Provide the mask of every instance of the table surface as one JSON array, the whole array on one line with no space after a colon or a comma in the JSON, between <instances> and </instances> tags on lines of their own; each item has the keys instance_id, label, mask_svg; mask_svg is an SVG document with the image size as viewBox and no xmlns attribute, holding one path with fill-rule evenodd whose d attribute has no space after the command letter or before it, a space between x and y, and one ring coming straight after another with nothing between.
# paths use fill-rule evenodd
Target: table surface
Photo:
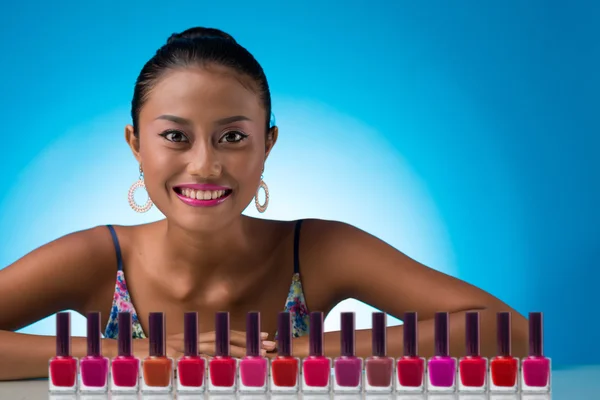
<instances>
[{"instance_id":1,"label":"table surface","mask_svg":"<svg viewBox=\"0 0 600 400\"><path fill-rule=\"evenodd\" d=\"M426 395L417 396L411 395L381 396L363 396L370 400L387 400L391 398L397 400L514 400L554 400L587 399L600 398L600 365L595 366L575 367L553 371L552 376L552 394L543 396L537 395L461 395ZM162 396L154 395L150 396L144 395L112 395L108 394L102 395L48 395L48 380L31 380L29 381L22 381L0 382L0 400L40 400L44 399L59 400L127 400L150 399L157 400L168 399L189 400L207 397L223 400L235 399L235 396L227 395L212 395L208 396L196 395L191 396L173 395ZM255 400L268 399L275 400L279 397L288 400L295 397L299 397L305 400L324 400L331 396L301 395L297 396L253 395L239 395L237 400ZM338 400L359 400L362 396L358 395L335 395L331 398Z\"/></svg>"}]
</instances>

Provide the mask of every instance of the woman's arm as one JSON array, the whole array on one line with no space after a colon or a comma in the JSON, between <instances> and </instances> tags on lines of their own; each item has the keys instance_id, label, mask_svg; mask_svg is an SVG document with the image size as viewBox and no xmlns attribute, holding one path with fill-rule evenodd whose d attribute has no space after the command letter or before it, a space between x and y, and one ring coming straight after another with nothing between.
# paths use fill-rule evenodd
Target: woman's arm
<instances>
[{"instance_id":1,"label":"woman's arm","mask_svg":"<svg viewBox=\"0 0 600 400\"><path fill-rule=\"evenodd\" d=\"M479 311L481 320L481 354L490 357L496 354L496 312L501 311L512 311L512 348L514 356L523 357L527 350L527 320L498 299L474 286L422 265L384 242L356 228L343 223L317 220L313 220L303 226L303 239L310 241L309 252L305 258L308 263L317 267L324 286L330 289L332 302L337 303L339 299L352 298L359 300L400 319L409 311L418 311L419 352L425 357L432 356L434 350L433 319L436 312L445 311L450 312L450 353L457 358L465 353L465 312L470 311ZM402 326L388 328L388 352L390 356L401 356L403 345ZM366 356L371 354L371 330L359 330L356 334L357 355ZM329 356L339 355L340 339L339 332L330 332L325 335L325 350ZM297 347L301 351L307 348L307 338L301 338Z\"/></svg>"},{"instance_id":2,"label":"woman's arm","mask_svg":"<svg viewBox=\"0 0 600 400\"><path fill-rule=\"evenodd\" d=\"M74 310L84 314L102 288L114 281L115 270L106 266L116 265L114 250L108 231L104 226L70 234L37 249L0 271L0 380L22 379L43 377L47 376L49 359L55 354L55 336L48 337L22 334L12 332L62 310ZM85 338L73 338L72 347L74 356L85 356ZM114 347L110 341L104 341L104 351L110 354Z\"/></svg>"}]
</instances>

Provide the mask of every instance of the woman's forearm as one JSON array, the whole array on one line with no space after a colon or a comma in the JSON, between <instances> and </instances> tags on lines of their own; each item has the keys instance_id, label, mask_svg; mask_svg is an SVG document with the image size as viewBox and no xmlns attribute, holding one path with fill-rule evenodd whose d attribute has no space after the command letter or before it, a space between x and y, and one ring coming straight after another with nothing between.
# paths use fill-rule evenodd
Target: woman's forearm
<instances>
[{"instance_id":1,"label":"woman's forearm","mask_svg":"<svg viewBox=\"0 0 600 400\"><path fill-rule=\"evenodd\" d=\"M40 378L44 378L48 376L48 368L49 360L56 355L56 338L52 336L31 335L6 331L0 331L0 381ZM87 343L86 338L78 337L73 337L71 342L72 356L79 358L84 357L87 352ZM112 356L115 341L107 340L103 340L103 353L107 356Z\"/></svg>"},{"instance_id":2,"label":"woman's forearm","mask_svg":"<svg viewBox=\"0 0 600 400\"><path fill-rule=\"evenodd\" d=\"M481 356L492 357L496 355L496 310L487 309L479 311L480 315L480 340ZM465 315L467 311L449 314L450 334L450 356L459 358L465 354ZM514 357L525 357L527 349L527 320L517 312L512 314L512 352ZM434 319L418 321L418 350L420 356L428 358L434 356ZM387 328L387 352L389 357L399 357L403 355L403 326L396 326ZM372 338L370 329L356 331L356 357L369 357L372 353ZM336 357L340 355L340 331L324 333L324 349L327 357ZM294 343L294 353L300 357L308 356L308 335L297 339Z\"/></svg>"}]
</instances>

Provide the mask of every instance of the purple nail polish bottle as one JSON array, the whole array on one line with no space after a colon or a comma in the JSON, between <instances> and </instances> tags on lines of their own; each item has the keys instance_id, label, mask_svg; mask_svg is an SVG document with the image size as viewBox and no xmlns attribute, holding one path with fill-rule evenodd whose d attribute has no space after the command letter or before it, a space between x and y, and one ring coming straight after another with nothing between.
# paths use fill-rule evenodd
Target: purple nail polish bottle
<instances>
[{"instance_id":1,"label":"purple nail polish bottle","mask_svg":"<svg viewBox=\"0 0 600 400\"><path fill-rule=\"evenodd\" d=\"M543 350L543 314L540 312L531 312L529 315L529 355L522 360L521 375L521 389L523 393L549 393L551 389L551 359L545 356Z\"/></svg>"},{"instance_id":2,"label":"purple nail polish bottle","mask_svg":"<svg viewBox=\"0 0 600 400\"><path fill-rule=\"evenodd\" d=\"M334 360L334 374L335 378L333 391L336 393L357 393L362 391L362 370L363 360L355 355L355 312L342 312L340 316L341 320L340 356Z\"/></svg>"},{"instance_id":3,"label":"purple nail polish bottle","mask_svg":"<svg viewBox=\"0 0 600 400\"><path fill-rule=\"evenodd\" d=\"M435 316L435 356L429 359L428 364L428 384L427 388L428 392L445 393L453 393L456 389L456 370L457 360L449 355L449 316L447 312L438 312Z\"/></svg>"}]
</instances>

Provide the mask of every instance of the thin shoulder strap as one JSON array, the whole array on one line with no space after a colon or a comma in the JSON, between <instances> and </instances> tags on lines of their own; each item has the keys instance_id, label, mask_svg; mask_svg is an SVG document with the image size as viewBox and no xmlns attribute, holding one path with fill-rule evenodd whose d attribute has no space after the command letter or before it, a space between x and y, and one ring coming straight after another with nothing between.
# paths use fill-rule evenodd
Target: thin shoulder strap
<instances>
[{"instance_id":1,"label":"thin shoulder strap","mask_svg":"<svg viewBox=\"0 0 600 400\"><path fill-rule=\"evenodd\" d=\"M122 271L123 267L122 257L120 245L114 227L111 225L107 225L107 227L110 231L113 242L115 248L117 260L118 271Z\"/></svg>"},{"instance_id":2,"label":"thin shoulder strap","mask_svg":"<svg viewBox=\"0 0 600 400\"><path fill-rule=\"evenodd\" d=\"M296 274L300 272L299 252L300 236L300 232L303 220L298 220L295 225L294 236L294 273Z\"/></svg>"}]
</instances>

